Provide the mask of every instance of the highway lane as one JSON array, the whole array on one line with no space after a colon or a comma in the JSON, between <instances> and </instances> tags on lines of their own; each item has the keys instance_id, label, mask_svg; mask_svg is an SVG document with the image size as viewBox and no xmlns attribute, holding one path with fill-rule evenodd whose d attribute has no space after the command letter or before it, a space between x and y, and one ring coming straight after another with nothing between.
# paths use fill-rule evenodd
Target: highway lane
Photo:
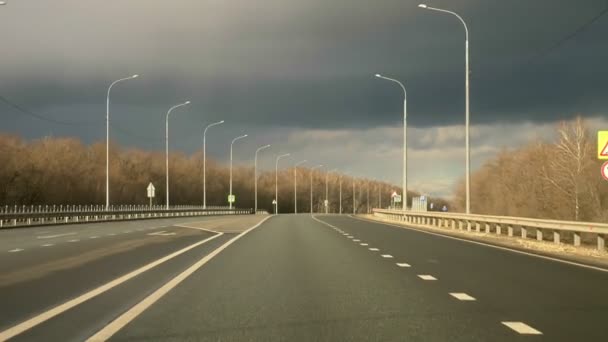
<instances>
[{"instance_id":1,"label":"highway lane","mask_svg":"<svg viewBox=\"0 0 608 342\"><path fill-rule=\"evenodd\" d=\"M123 286L132 289L130 294L115 300L107 299L102 306L105 310L97 311L98 317L111 316L125 309L129 302L159 286L182 268L187 266L202 253L208 253L236 233L224 234L223 231L237 231L259 219L252 216L182 218L154 220L114 222L67 226L57 230L58 226L21 229L1 232L6 236L11 235L11 241L3 241L3 244L19 242L31 246L18 253L3 253L0 258L0 331L76 297L121 276L181 249L207 239L214 239L141 275ZM82 326L70 325L71 329L59 329L54 331L57 336L56 340L64 340L71 336L78 336L75 341L87 336L84 321ZM43 337L52 335L49 329L43 330L43 325L17 337L27 340L39 340ZM52 246L44 247L34 244L40 236L58 236L48 239L54 242ZM215 237L218 233L203 229L211 229L221 232L222 236ZM107 303L117 303L111 311ZM98 325L91 328L90 333L98 329ZM76 234L64 235L67 230ZM99 324L99 318L90 321ZM81 314L78 318L89 317ZM46 331L42 335L38 331Z\"/></svg>"},{"instance_id":2,"label":"highway lane","mask_svg":"<svg viewBox=\"0 0 608 342\"><path fill-rule=\"evenodd\" d=\"M380 249L381 253L389 253L401 260L407 260L417 274L428 274L438 278L437 286L445 292L463 291L475 298L482 310L496 314L501 322L506 321L523 322L541 332L546 340L556 341L593 340L606 340L605 319L608 315L608 298L605 294L608 287L608 273L482 245L401 228L381 223L347 217L329 216L319 216L318 218Z\"/></svg>"},{"instance_id":3,"label":"highway lane","mask_svg":"<svg viewBox=\"0 0 608 342\"><path fill-rule=\"evenodd\" d=\"M220 341L508 341L521 337L500 324L500 313L486 308L477 302L462 301L450 296L439 282L422 280L414 267L399 267L407 261L396 256L389 258L386 251L370 251L371 246L365 246L312 219L310 215L283 215L273 218L228 248L116 333L111 340L130 341L136 340L157 341L175 340Z\"/></svg>"},{"instance_id":4,"label":"highway lane","mask_svg":"<svg viewBox=\"0 0 608 342\"><path fill-rule=\"evenodd\" d=\"M604 340L608 303L605 292L608 287L608 273L439 236L345 216L280 215L273 217L245 235L237 235L245 226L250 227L255 218L235 230L234 223L224 223L222 236L190 250L17 336L14 340L83 340L101 331L111 331L111 339L118 341L146 340L251 341L503 341L543 340L550 341ZM14 301L2 312L11 312L19 303ZM111 265L98 268L101 274L109 274ZM17 292L12 294L27 301L30 295ZM174 226L175 231L188 228Z\"/></svg>"}]
</instances>

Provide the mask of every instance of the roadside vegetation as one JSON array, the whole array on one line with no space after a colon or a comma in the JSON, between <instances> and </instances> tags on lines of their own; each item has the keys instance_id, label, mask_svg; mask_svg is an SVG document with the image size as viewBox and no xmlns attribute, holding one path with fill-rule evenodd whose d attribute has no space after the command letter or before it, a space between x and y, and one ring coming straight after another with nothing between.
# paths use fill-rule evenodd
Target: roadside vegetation
<instances>
[{"instance_id":1,"label":"roadside vegetation","mask_svg":"<svg viewBox=\"0 0 608 342\"><path fill-rule=\"evenodd\" d=\"M472 175L471 190L471 204L473 212L479 214L514 216L563 220L573 220L597 222L608 222L608 183L600 174L601 163L597 158L596 132L591 132L586 126L584 120L579 117L575 120L561 123L556 127L556 140L551 142L538 142L513 150L504 150L495 158L488 161ZM464 181L457 186L454 203L458 211L464 207Z\"/></svg>"},{"instance_id":2,"label":"roadside vegetation","mask_svg":"<svg viewBox=\"0 0 608 342\"><path fill-rule=\"evenodd\" d=\"M16 136L0 135L0 205L85 205L105 203L105 142L86 145L77 139L49 137L28 141ZM151 181L156 187L155 204L163 204L165 196L165 156L163 152L147 151L136 149L126 149L111 144L110 153L110 198L112 204L149 204L145 189ZM203 205L203 165L201 152L191 155L172 151L170 155L170 188L172 205ZM209 158L207 164L207 206L226 206L229 189L229 168ZM369 209L379 206L379 189L383 208L389 205L391 192L400 188L387 183L364 179L355 179L357 213L365 213L367 209L367 191L369 183ZM236 165L233 171L233 192L236 197L236 208L254 208L254 166ZM294 212L294 168L279 169L279 212ZM275 171L260 171L258 183L258 209L272 211L272 204L275 194ZM310 169L298 166L298 212L310 212ZM316 212L324 211L323 204L325 197L325 173L317 170L313 174L314 208ZM329 174L329 212L339 212L339 174ZM342 176L342 194L343 212L352 213L353 202L352 177ZM444 205L445 201L438 200L437 204ZM410 192L410 198L418 193Z\"/></svg>"}]
</instances>

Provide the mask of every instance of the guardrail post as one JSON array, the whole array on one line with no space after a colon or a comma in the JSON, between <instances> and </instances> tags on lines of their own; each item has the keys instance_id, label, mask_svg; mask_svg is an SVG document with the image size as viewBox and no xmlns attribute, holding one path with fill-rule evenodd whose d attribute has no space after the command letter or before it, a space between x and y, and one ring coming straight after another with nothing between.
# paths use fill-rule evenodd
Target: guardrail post
<instances>
[{"instance_id":1,"label":"guardrail post","mask_svg":"<svg viewBox=\"0 0 608 342\"><path fill-rule=\"evenodd\" d=\"M580 232L574 232L574 242L573 240L574 246L580 246L581 244L581 236Z\"/></svg>"},{"instance_id":2,"label":"guardrail post","mask_svg":"<svg viewBox=\"0 0 608 342\"><path fill-rule=\"evenodd\" d=\"M480 223L478 222L475 223L476 227L476 232L478 233L482 232L481 231Z\"/></svg>"},{"instance_id":3,"label":"guardrail post","mask_svg":"<svg viewBox=\"0 0 608 342\"><path fill-rule=\"evenodd\" d=\"M528 238L527 237L527 228L523 226L521 228L521 237L524 239Z\"/></svg>"},{"instance_id":4,"label":"guardrail post","mask_svg":"<svg viewBox=\"0 0 608 342\"><path fill-rule=\"evenodd\" d=\"M511 237L513 237L513 227L512 225L508 225L507 228L508 232L508 236Z\"/></svg>"},{"instance_id":5,"label":"guardrail post","mask_svg":"<svg viewBox=\"0 0 608 342\"><path fill-rule=\"evenodd\" d=\"M485 233L488 234L490 233L490 225L489 223L485 223Z\"/></svg>"},{"instance_id":6,"label":"guardrail post","mask_svg":"<svg viewBox=\"0 0 608 342\"><path fill-rule=\"evenodd\" d=\"M466 223L467 221L467 231L470 232L472 227L471 222L467 220Z\"/></svg>"},{"instance_id":7,"label":"guardrail post","mask_svg":"<svg viewBox=\"0 0 608 342\"><path fill-rule=\"evenodd\" d=\"M543 233L542 229L537 228L536 231L536 237L537 241L543 241Z\"/></svg>"},{"instance_id":8,"label":"guardrail post","mask_svg":"<svg viewBox=\"0 0 608 342\"><path fill-rule=\"evenodd\" d=\"M502 228L500 224L496 224L496 233L497 235L501 235Z\"/></svg>"},{"instance_id":9,"label":"guardrail post","mask_svg":"<svg viewBox=\"0 0 608 342\"><path fill-rule=\"evenodd\" d=\"M597 237L597 246L598 250L603 251L605 251L605 236L600 234L598 234Z\"/></svg>"},{"instance_id":10,"label":"guardrail post","mask_svg":"<svg viewBox=\"0 0 608 342\"><path fill-rule=\"evenodd\" d=\"M553 231L553 239L555 244L560 244L560 232L558 231Z\"/></svg>"},{"instance_id":11,"label":"guardrail post","mask_svg":"<svg viewBox=\"0 0 608 342\"><path fill-rule=\"evenodd\" d=\"M459 230L463 230L463 222L459 220L458 223L458 228Z\"/></svg>"}]
</instances>

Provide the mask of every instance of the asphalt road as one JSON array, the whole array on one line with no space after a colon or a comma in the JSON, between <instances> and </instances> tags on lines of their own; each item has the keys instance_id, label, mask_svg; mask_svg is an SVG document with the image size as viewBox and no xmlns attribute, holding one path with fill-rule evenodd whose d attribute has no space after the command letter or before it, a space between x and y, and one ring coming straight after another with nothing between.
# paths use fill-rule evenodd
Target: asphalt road
<instances>
[{"instance_id":1,"label":"asphalt road","mask_svg":"<svg viewBox=\"0 0 608 342\"><path fill-rule=\"evenodd\" d=\"M101 257L66 270L54 271L39 277L21 275L29 280L2 286L4 270L19 271L6 266L5 256L25 255L28 250L2 254L0 265L1 338L3 330L106 282L198 241L209 240L167 261L16 335L14 340L84 340L92 336L119 341L419 341L585 341L606 340L605 320L608 315L608 272L568 264L487 246L344 216L279 215L273 217L243 235L238 233L256 222L223 224L224 234L175 226L151 229L177 234L150 236L148 231L141 231L150 242L124 252ZM116 247L127 234L119 240L110 235L100 250ZM65 241L65 248L76 245Z\"/></svg>"}]
</instances>

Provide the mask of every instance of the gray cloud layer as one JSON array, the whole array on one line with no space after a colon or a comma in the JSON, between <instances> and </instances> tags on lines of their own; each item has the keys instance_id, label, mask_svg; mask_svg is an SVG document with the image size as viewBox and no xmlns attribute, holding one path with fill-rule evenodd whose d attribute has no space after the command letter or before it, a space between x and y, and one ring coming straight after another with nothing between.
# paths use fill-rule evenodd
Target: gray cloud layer
<instances>
[{"instance_id":1,"label":"gray cloud layer","mask_svg":"<svg viewBox=\"0 0 608 342\"><path fill-rule=\"evenodd\" d=\"M401 92L395 85L372 77L378 72L404 80L408 89L409 122L413 130L411 146L426 165L411 181L432 189L450 184L461 174L462 157L448 158L438 170L423 155L462 146L461 125L464 120L464 33L457 18L417 9L418 0L185 0L159 1L140 0L100 2L86 0L22 0L0 8L0 94L23 106L51 118L83 125L58 125L26 117L0 102L3 131L19 133L32 138L47 135L73 135L91 142L105 139L105 92L110 81L138 72L143 77L117 86L112 95L112 138L123 144L159 150L163 147L164 114L171 105L190 98L194 104L171 118L172 147L189 153L200 147L203 124L223 119L228 123L215 131L209 153L225 160L229 139L246 131L253 136L246 148L269 143L308 159L345 165L362 175L379 174L398 183L400 146ZM608 7L607 0L429 0L430 5L456 10L468 21L471 32L472 122L498 133L503 123L512 125L511 133L522 127L533 130L578 113L598 117L608 113L608 85L606 77L608 14L550 53L536 57ZM491 155L495 147L515 145L531 139L501 139L491 137L474 137L474 147L478 148L478 162ZM353 159L357 153L378 160L376 164ZM446 140L440 145L428 135Z\"/></svg>"}]
</instances>

